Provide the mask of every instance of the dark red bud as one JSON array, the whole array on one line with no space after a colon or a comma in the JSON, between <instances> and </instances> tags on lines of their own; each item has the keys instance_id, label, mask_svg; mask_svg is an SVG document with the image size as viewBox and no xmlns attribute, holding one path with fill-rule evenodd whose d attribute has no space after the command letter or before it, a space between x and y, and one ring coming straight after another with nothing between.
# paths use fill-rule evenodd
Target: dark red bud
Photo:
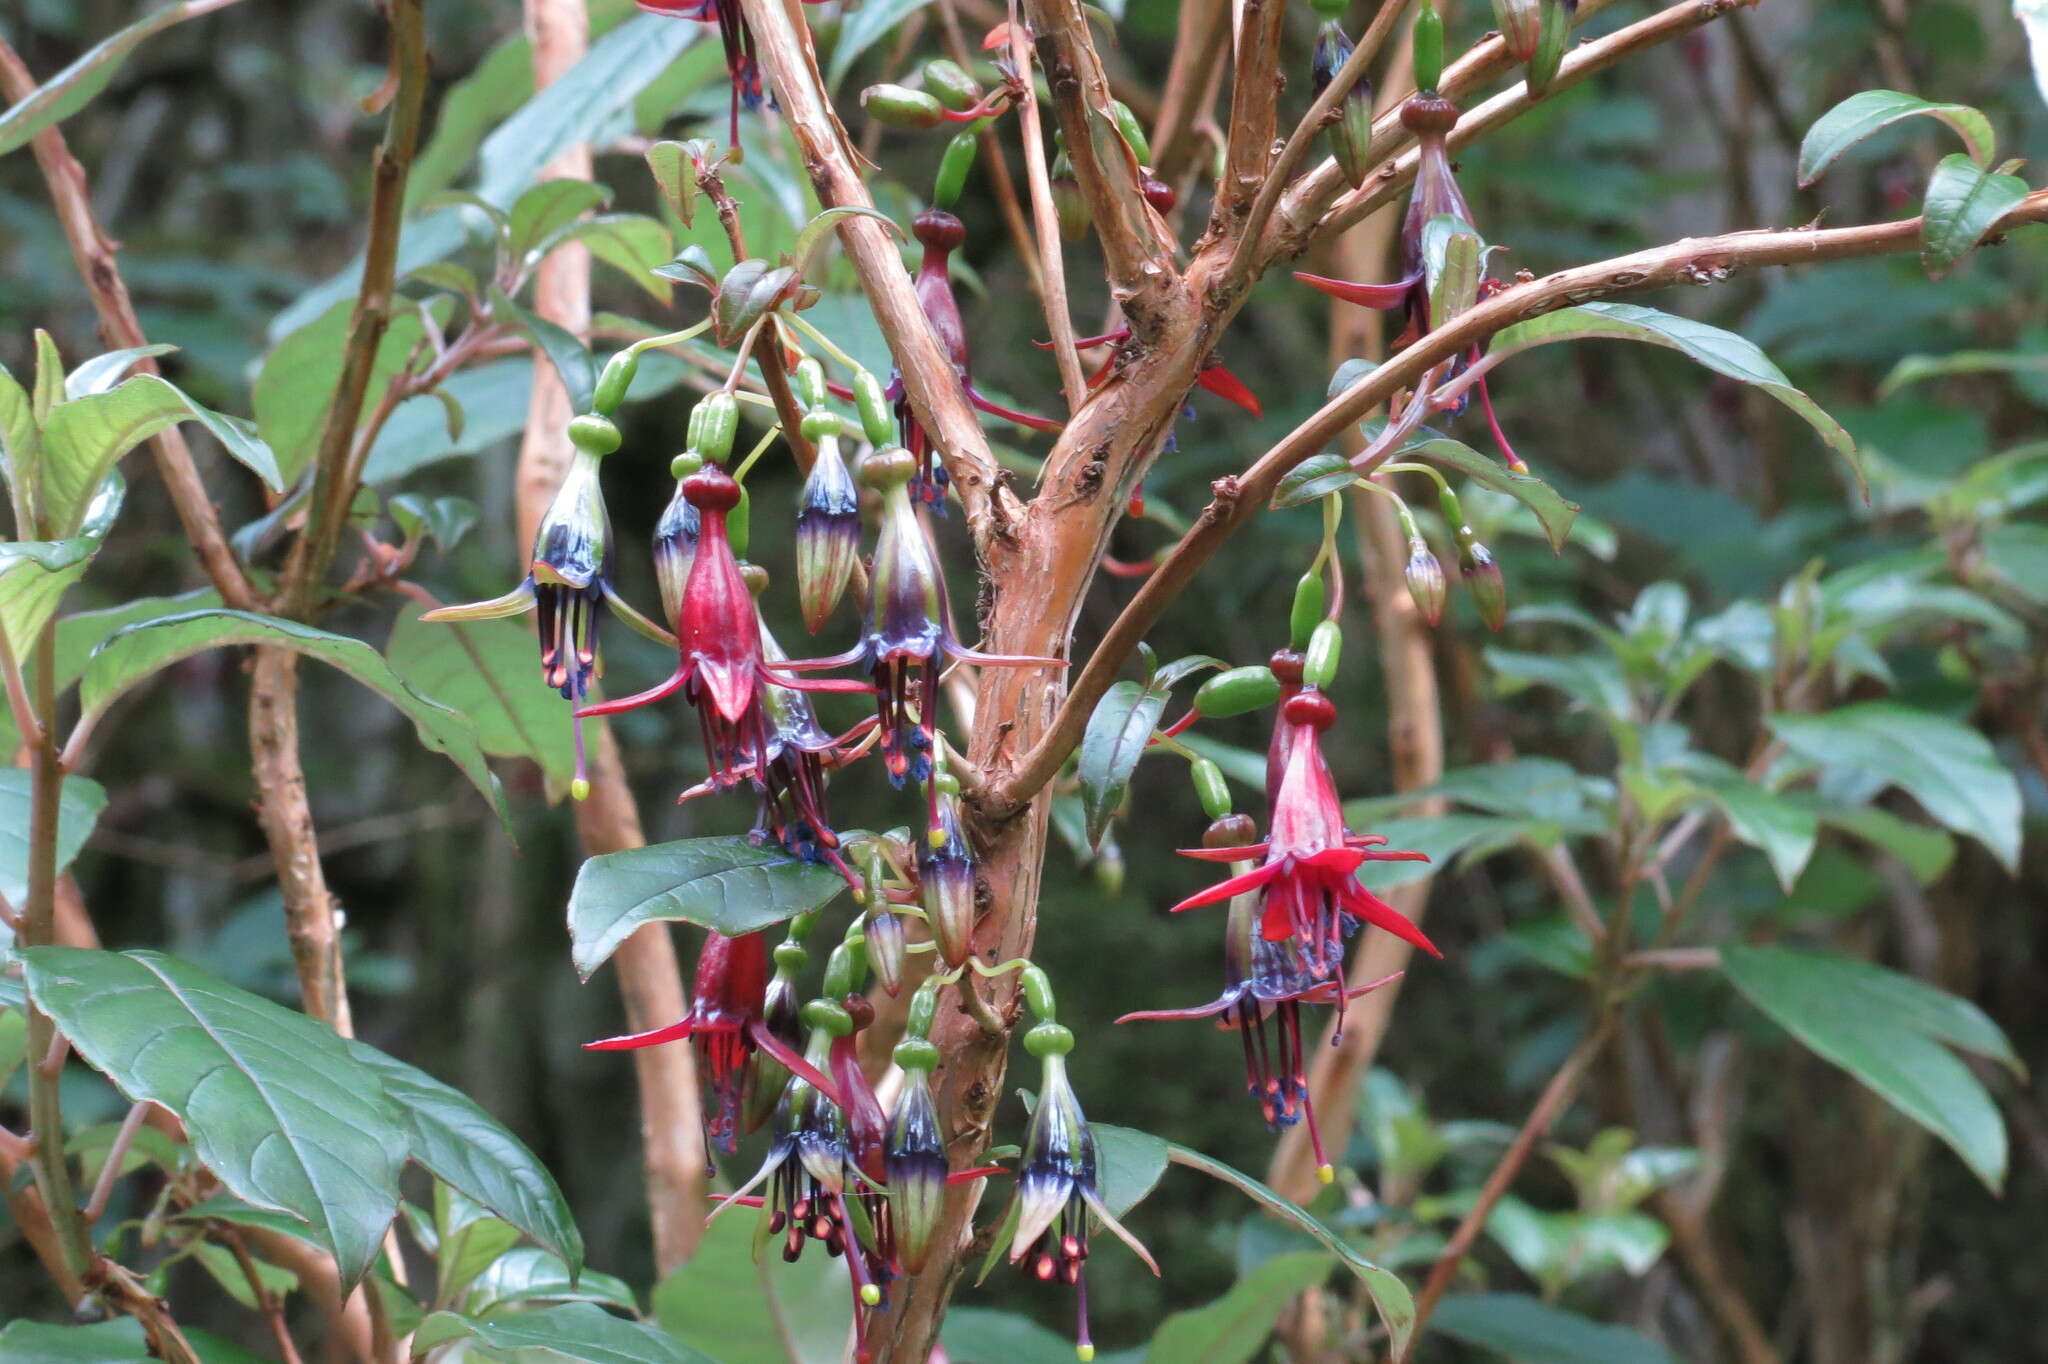
<instances>
[{"instance_id":1,"label":"dark red bud","mask_svg":"<svg viewBox=\"0 0 2048 1364\"><path fill-rule=\"evenodd\" d=\"M1291 725L1304 725L1319 731L1328 729L1336 720L1336 708L1326 695L1316 690L1306 690L1288 699L1282 709L1282 720Z\"/></svg>"},{"instance_id":2,"label":"dark red bud","mask_svg":"<svg viewBox=\"0 0 2048 1364\"><path fill-rule=\"evenodd\" d=\"M1140 188L1147 203L1157 211L1163 214L1171 212L1177 204L1177 195L1173 188L1165 182L1151 175L1143 177Z\"/></svg>"},{"instance_id":3,"label":"dark red bud","mask_svg":"<svg viewBox=\"0 0 2048 1364\"><path fill-rule=\"evenodd\" d=\"M738 504L741 494L740 486L731 476L715 466L707 466L683 480L682 489L687 502L703 511L728 512Z\"/></svg>"},{"instance_id":4,"label":"dark red bud","mask_svg":"<svg viewBox=\"0 0 2048 1364\"><path fill-rule=\"evenodd\" d=\"M1405 129L1420 134L1448 134L1456 125L1460 111L1453 102L1441 95L1419 93L1410 97L1404 102L1400 111L1400 119Z\"/></svg>"},{"instance_id":5,"label":"dark red bud","mask_svg":"<svg viewBox=\"0 0 2048 1364\"><path fill-rule=\"evenodd\" d=\"M942 209L927 209L914 219L913 232L917 240L927 248L943 253L957 249L965 242L965 226L958 217Z\"/></svg>"},{"instance_id":6,"label":"dark red bud","mask_svg":"<svg viewBox=\"0 0 2048 1364\"><path fill-rule=\"evenodd\" d=\"M1279 650L1270 657L1268 666L1284 687L1297 687L1301 685L1304 665L1303 654L1290 650Z\"/></svg>"}]
</instances>

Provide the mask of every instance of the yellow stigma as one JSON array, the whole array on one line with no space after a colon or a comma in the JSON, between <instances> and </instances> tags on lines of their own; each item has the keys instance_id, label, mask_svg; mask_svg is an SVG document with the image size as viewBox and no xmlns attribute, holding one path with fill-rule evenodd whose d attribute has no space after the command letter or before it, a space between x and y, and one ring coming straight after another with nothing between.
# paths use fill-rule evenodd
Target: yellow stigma
<instances>
[{"instance_id":1,"label":"yellow stigma","mask_svg":"<svg viewBox=\"0 0 2048 1364\"><path fill-rule=\"evenodd\" d=\"M1076 1355L1083 1364L1087 1364L1095 1358L1095 1347L1091 1344L1076 1345Z\"/></svg>"},{"instance_id":2,"label":"yellow stigma","mask_svg":"<svg viewBox=\"0 0 2048 1364\"><path fill-rule=\"evenodd\" d=\"M877 1285L870 1283L861 1286L860 1293L861 1301L870 1308L878 1306L882 1298L881 1291Z\"/></svg>"},{"instance_id":3,"label":"yellow stigma","mask_svg":"<svg viewBox=\"0 0 2048 1364\"><path fill-rule=\"evenodd\" d=\"M944 827L933 828L928 831L928 836L931 847L935 850L943 849L948 841L948 834Z\"/></svg>"},{"instance_id":4,"label":"yellow stigma","mask_svg":"<svg viewBox=\"0 0 2048 1364\"><path fill-rule=\"evenodd\" d=\"M587 799L590 793L590 783L587 779L579 777L572 780L571 789L572 798L577 801L581 801Z\"/></svg>"},{"instance_id":5,"label":"yellow stigma","mask_svg":"<svg viewBox=\"0 0 2048 1364\"><path fill-rule=\"evenodd\" d=\"M1320 1165L1317 1170L1317 1178L1319 1182L1326 1185L1334 1182L1334 1167L1327 1162Z\"/></svg>"},{"instance_id":6,"label":"yellow stigma","mask_svg":"<svg viewBox=\"0 0 2048 1364\"><path fill-rule=\"evenodd\" d=\"M868 896L865 889L856 889L852 891L852 897L857 904L864 904L868 903Z\"/></svg>"}]
</instances>

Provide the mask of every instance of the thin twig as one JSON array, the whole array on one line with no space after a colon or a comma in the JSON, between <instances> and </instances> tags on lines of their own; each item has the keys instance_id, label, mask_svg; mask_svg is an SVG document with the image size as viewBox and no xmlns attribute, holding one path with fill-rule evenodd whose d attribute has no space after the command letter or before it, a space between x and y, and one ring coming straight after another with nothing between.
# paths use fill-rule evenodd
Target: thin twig
<instances>
[{"instance_id":1,"label":"thin twig","mask_svg":"<svg viewBox=\"0 0 2048 1364\"><path fill-rule=\"evenodd\" d=\"M218 1225L217 1239L221 1240L233 1254L250 1290L280 1352L282 1364L301 1364L301 1358L287 1326L281 1303L262 1278L259 1267L236 1228L223 1223Z\"/></svg>"},{"instance_id":2,"label":"thin twig","mask_svg":"<svg viewBox=\"0 0 2048 1364\"><path fill-rule=\"evenodd\" d=\"M1552 1077L1518 1133L1487 1178L1475 1200L1434 1265L1417 1300L1409 1349L1403 1360L1411 1359L1430 1316L1456 1275L1459 1266L1483 1230L1488 1217L1558 1117L1575 1096L1587 1070L1614 1029L1615 1014L1608 1010L1580 1041Z\"/></svg>"},{"instance_id":3,"label":"thin twig","mask_svg":"<svg viewBox=\"0 0 2048 1364\"><path fill-rule=\"evenodd\" d=\"M1011 54L1023 86L1018 100L1019 127L1041 263L1039 276L1053 348L1069 413L1079 410L1088 396L1066 293L1062 240L1050 183L1027 31L1018 15L1017 0L1011 0L1009 32Z\"/></svg>"},{"instance_id":4,"label":"thin twig","mask_svg":"<svg viewBox=\"0 0 2048 1364\"><path fill-rule=\"evenodd\" d=\"M1016 811L1051 778L1079 738L1090 713L1137 645L1217 548L1262 508L1283 476L1437 364L1470 350L1509 325L1574 303L1681 284L1717 283L1746 268L1823 262L1918 250L1922 222L1917 219L1844 228L1741 232L1677 242L1560 272L1511 287L1465 312L1375 369L1359 383L1332 398L1242 474L1212 483L1213 499L1106 632L1042 737L1001 782L990 783L982 808L991 819ZM2035 191L2002 217L1988 236L2048 218L2048 191Z\"/></svg>"},{"instance_id":5,"label":"thin twig","mask_svg":"<svg viewBox=\"0 0 2048 1364\"><path fill-rule=\"evenodd\" d=\"M132 1104L110 1145L82 1215L88 1225L96 1223L104 1212L126 1156L151 1106L149 1101L143 1100Z\"/></svg>"}]
</instances>

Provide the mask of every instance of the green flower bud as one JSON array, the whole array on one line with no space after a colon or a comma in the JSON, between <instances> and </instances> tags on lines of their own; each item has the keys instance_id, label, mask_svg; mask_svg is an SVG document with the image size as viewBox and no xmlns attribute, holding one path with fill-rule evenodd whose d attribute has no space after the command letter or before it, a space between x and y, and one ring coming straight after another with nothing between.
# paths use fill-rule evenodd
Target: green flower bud
<instances>
[{"instance_id":1,"label":"green flower bud","mask_svg":"<svg viewBox=\"0 0 2048 1364\"><path fill-rule=\"evenodd\" d=\"M828 395L825 372L822 363L812 356L805 356L796 366L793 377L795 393L799 401L807 410L814 411L824 408Z\"/></svg>"},{"instance_id":2,"label":"green flower bud","mask_svg":"<svg viewBox=\"0 0 2048 1364\"><path fill-rule=\"evenodd\" d=\"M628 348L615 354L606 362L594 388L593 409L596 413L608 416L621 405L636 375L639 361L638 353Z\"/></svg>"},{"instance_id":3,"label":"green flower bud","mask_svg":"<svg viewBox=\"0 0 2048 1364\"><path fill-rule=\"evenodd\" d=\"M882 385L873 373L862 369L854 374L852 385L864 433L869 443L878 448L894 443L897 437L896 421Z\"/></svg>"},{"instance_id":4,"label":"green flower bud","mask_svg":"<svg viewBox=\"0 0 2048 1364\"><path fill-rule=\"evenodd\" d=\"M1309 637L1325 614L1326 600L1326 584L1320 572L1311 570L1298 581L1290 616L1290 632L1292 645L1299 650L1308 647Z\"/></svg>"},{"instance_id":5,"label":"green flower bud","mask_svg":"<svg viewBox=\"0 0 2048 1364\"><path fill-rule=\"evenodd\" d=\"M950 209L956 203L978 154L978 138L972 130L963 130L949 141L935 177L931 205L943 209Z\"/></svg>"},{"instance_id":6,"label":"green flower bud","mask_svg":"<svg viewBox=\"0 0 2048 1364\"><path fill-rule=\"evenodd\" d=\"M1024 1040L1027 1051L1035 1058L1042 1059L1052 1056L1063 1056L1071 1052L1074 1044L1074 1037L1071 1031L1062 1025L1051 1022L1041 1022L1026 1032Z\"/></svg>"},{"instance_id":7,"label":"green flower bud","mask_svg":"<svg viewBox=\"0 0 2048 1364\"><path fill-rule=\"evenodd\" d=\"M1223 818L1232 812L1232 801L1222 769L1214 761L1207 758L1200 758L1190 765L1190 776L1205 812L1212 820Z\"/></svg>"},{"instance_id":8,"label":"green flower bud","mask_svg":"<svg viewBox=\"0 0 2048 1364\"><path fill-rule=\"evenodd\" d=\"M1231 669L1211 676L1198 688L1193 699L1193 709L1204 718L1223 718L1251 712L1274 704L1280 697L1281 683L1268 666L1252 665Z\"/></svg>"},{"instance_id":9,"label":"green flower bud","mask_svg":"<svg viewBox=\"0 0 2048 1364\"><path fill-rule=\"evenodd\" d=\"M1079 186L1070 158L1063 150L1055 158L1050 168L1050 187L1061 237L1069 241L1081 241L1087 236L1092 219L1091 210Z\"/></svg>"},{"instance_id":10,"label":"green flower bud","mask_svg":"<svg viewBox=\"0 0 2048 1364\"><path fill-rule=\"evenodd\" d=\"M1409 557L1404 569L1404 576L1411 596L1419 612L1427 623L1434 627L1440 622L1447 597L1446 581L1442 566L1425 540L1418 536L1409 540Z\"/></svg>"},{"instance_id":11,"label":"green flower bud","mask_svg":"<svg viewBox=\"0 0 2048 1364\"><path fill-rule=\"evenodd\" d=\"M1034 964L1027 963L1020 970L1019 982L1027 1002L1034 1016L1043 1021L1050 1022L1056 1018L1056 1006L1054 993L1049 978L1043 969Z\"/></svg>"},{"instance_id":12,"label":"green flower bud","mask_svg":"<svg viewBox=\"0 0 2048 1364\"><path fill-rule=\"evenodd\" d=\"M1310 686L1327 689L1334 681L1342 649L1342 629L1334 620L1324 620L1313 628L1306 650L1303 671L1304 681Z\"/></svg>"},{"instance_id":13,"label":"green flower bud","mask_svg":"<svg viewBox=\"0 0 2048 1364\"><path fill-rule=\"evenodd\" d=\"M1569 46L1573 18L1576 7L1575 0L1539 0L1539 22L1535 49L1525 66L1525 77L1529 90L1536 94L1544 93L1556 77L1564 54Z\"/></svg>"},{"instance_id":14,"label":"green flower bud","mask_svg":"<svg viewBox=\"0 0 2048 1364\"><path fill-rule=\"evenodd\" d=\"M860 104L870 118L887 126L918 129L935 127L945 121L945 106L934 95L900 85L883 83L868 87L861 93Z\"/></svg>"},{"instance_id":15,"label":"green flower bud","mask_svg":"<svg viewBox=\"0 0 2048 1364\"><path fill-rule=\"evenodd\" d=\"M981 101L983 92L979 84L970 73L952 60L941 58L927 62L923 69L923 87L949 109L955 112L964 112Z\"/></svg>"},{"instance_id":16,"label":"green flower bud","mask_svg":"<svg viewBox=\"0 0 2048 1364\"><path fill-rule=\"evenodd\" d=\"M1423 92L1435 91L1441 80L1444 63L1444 27L1442 19L1431 0L1424 0L1413 24L1413 69L1417 90Z\"/></svg>"},{"instance_id":17,"label":"green flower bud","mask_svg":"<svg viewBox=\"0 0 2048 1364\"><path fill-rule=\"evenodd\" d=\"M1536 53L1541 22L1540 14L1541 0L1492 0L1496 26L1510 54L1519 62L1527 64Z\"/></svg>"},{"instance_id":18,"label":"green flower bud","mask_svg":"<svg viewBox=\"0 0 2048 1364\"><path fill-rule=\"evenodd\" d=\"M599 456L618 450L622 438L617 426L607 417L595 414L585 414L574 417L568 425L568 434L573 444L578 448Z\"/></svg>"},{"instance_id":19,"label":"green flower bud","mask_svg":"<svg viewBox=\"0 0 2048 1364\"><path fill-rule=\"evenodd\" d=\"M704 397L692 414L689 444L711 462L722 463L730 456L738 428L739 415L737 398L730 392L721 390Z\"/></svg>"},{"instance_id":20,"label":"green flower bud","mask_svg":"<svg viewBox=\"0 0 2048 1364\"><path fill-rule=\"evenodd\" d=\"M1151 165L1151 151L1148 139L1141 124L1132 110L1121 101L1112 101L1112 112L1119 132L1132 151L1140 166Z\"/></svg>"}]
</instances>

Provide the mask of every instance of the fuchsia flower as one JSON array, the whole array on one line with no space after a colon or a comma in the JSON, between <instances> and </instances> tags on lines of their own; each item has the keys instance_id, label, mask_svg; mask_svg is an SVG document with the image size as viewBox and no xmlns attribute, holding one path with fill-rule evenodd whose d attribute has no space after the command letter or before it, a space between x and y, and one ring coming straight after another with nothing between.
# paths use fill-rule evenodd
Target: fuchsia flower
<instances>
[{"instance_id":1,"label":"fuchsia flower","mask_svg":"<svg viewBox=\"0 0 2048 1364\"><path fill-rule=\"evenodd\" d=\"M1302 1004L1334 1004L1341 1010L1346 1002L1399 978L1397 973L1364 985L1347 987L1304 969L1298 955L1285 943L1269 939L1259 930L1258 895L1246 892L1232 898L1225 941L1225 990L1215 1001L1191 1008L1137 1011L1121 1016L1116 1022L1189 1020L1214 1017L1218 1029L1238 1031L1243 1045L1247 1087L1270 1130L1278 1131L1305 1118L1319 1169L1328 1167L1310 1100L1301 1015Z\"/></svg>"},{"instance_id":2,"label":"fuchsia flower","mask_svg":"<svg viewBox=\"0 0 2048 1364\"><path fill-rule=\"evenodd\" d=\"M901 447L872 452L862 464L862 479L882 494L881 524L871 568L871 617L863 639L856 647L837 656L779 664L776 671L808 671L862 664L869 671L878 700L881 751L892 784L900 788L906 780L924 782L931 776L936 724L935 692L938 667L947 659L983 666L1064 667L1066 662L1055 658L987 654L959 645L949 629L944 582L931 542L910 500L908 486L917 472L917 460ZM866 684L835 683L808 684L840 690L870 689Z\"/></svg>"},{"instance_id":3,"label":"fuchsia flower","mask_svg":"<svg viewBox=\"0 0 2048 1364\"><path fill-rule=\"evenodd\" d=\"M687 1038L692 1041L701 1067L718 1100L716 1113L707 1120L707 1135L716 1146L729 1152L737 1149L738 1125L751 1060L758 1050L770 1054L792 1073L831 1096L837 1093L834 1084L770 1028L764 1015L769 960L761 933L732 937L710 933L697 959L690 1013L683 1020L650 1031L584 1043L591 1050L631 1050Z\"/></svg>"},{"instance_id":4,"label":"fuchsia flower","mask_svg":"<svg viewBox=\"0 0 2048 1364\"><path fill-rule=\"evenodd\" d=\"M1255 417L1262 416L1262 407L1256 395L1219 360L1211 359L1198 370L1195 381L1197 386L1236 405ZM1103 346L1118 347L1132 338L1131 328L1127 326L1096 336L1076 338L1075 348L1081 352ZM1113 353L1086 380L1091 391L1099 386L1115 368L1118 357ZM1033 346L1042 350L1052 350L1054 343L1034 340Z\"/></svg>"},{"instance_id":5,"label":"fuchsia flower","mask_svg":"<svg viewBox=\"0 0 2048 1364\"><path fill-rule=\"evenodd\" d=\"M1266 940L1292 942L1299 967L1313 980L1335 975L1341 989L1344 939L1356 919L1377 926L1438 957L1442 955L1412 922L1360 885L1355 872L1367 861L1427 861L1425 854L1408 851L1375 851L1385 838L1353 834L1346 828L1335 787L1321 753L1319 736L1335 721L1336 708L1320 690L1307 687L1281 705L1280 723L1287 728L1285 768L1273 798L1269 837L1263 842L1243 847L1182 850L1184 855L1207 861L1231 862L1260 859L1258 867L1232 876L1173 907L1176 912L1221 901L1254 889L1261 894L1260 933Z\"/></svg>"},{"instance_id":6,"label":"fuchsia flower","mask_svg":"<svg viewBox=\"0 0 2048 1364\"><path fill-rule=\"evenodd\" d=\"M965 397L976 409L1033 430L1055 432L1062 430L1062 422L1008 408L982 395L974 385L966 333L948 271L949 256L965 241L966 229L959 217L936 207L920 213L913 222L913 233L925 249L914 281L915 293L940 343L954 367ZM902 442L918 460L917 495L928 505L943 506L946 481L943 466L933 459L934 447L910 406L899 375L892 376L887 395L895 401Z\"/></svg>"},{"instance_id":7,"label":"fuchsia flower","mask_svg":"<svg viewBox=\"0 0 2048 1364\"><path fill-rule=\"evenodd\" d=\"M756 58L754 39L740 11L737 0L637 0L640 9L650 13L717 24L723 44L731 93L729 143L736 154L740 146L739 115L742 106L750 110L759 109L765 97L760 67ZM821 0L805 0L817 4Z\"/></svg>"},{"instance_id":8,"label":"fuchsia flower","mask_svg":"<svg viewBox=\"0 0 2048 1364\"><path fill-rule=\"evenodd\" d=\"M676 672L648 691L582 708L578 716L613 714L659 701L681 691L697 710L705 742L712 789L724 790L748 779L764 782L770 767L770 727L765 695L771 683L811 690L867 690L864 684L835 681L803 682L773 675L766 661L753 598L730 546L725 518L740 499L740 486L716 465L708 465L682 480L682 494L700 516L698 537L674 623L680 659Z\"/></svg>"}]
</instances>

